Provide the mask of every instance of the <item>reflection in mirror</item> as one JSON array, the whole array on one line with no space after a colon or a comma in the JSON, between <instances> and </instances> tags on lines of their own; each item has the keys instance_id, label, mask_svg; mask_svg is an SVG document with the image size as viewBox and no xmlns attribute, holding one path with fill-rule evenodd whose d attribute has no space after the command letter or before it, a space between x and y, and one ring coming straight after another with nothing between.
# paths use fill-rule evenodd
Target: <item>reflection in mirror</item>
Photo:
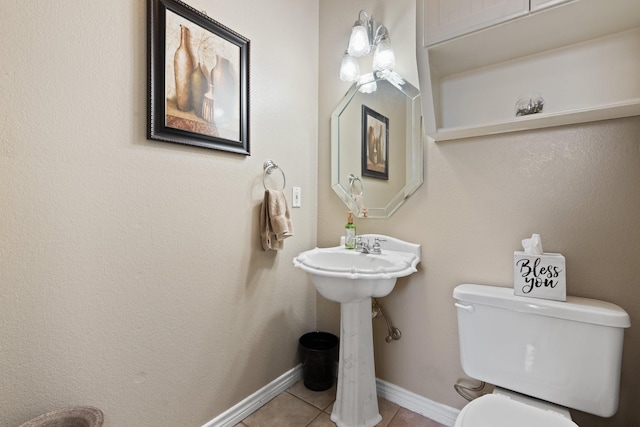
<instances>
[{"instance_id":1,"label":"reflection in mirror","mask_svg":"<svg viewBox=\"0 0 640 427\"><path fill-rule=\"evenodd\" d=\"M331 120L331 170L332 188L350 210L359 218L389 218L423 182L423 151L421 125L421 108L419 98L419 90L394 72L385 72L374 75L352 86L333 112Z\"/></svg>"}]
</instances>

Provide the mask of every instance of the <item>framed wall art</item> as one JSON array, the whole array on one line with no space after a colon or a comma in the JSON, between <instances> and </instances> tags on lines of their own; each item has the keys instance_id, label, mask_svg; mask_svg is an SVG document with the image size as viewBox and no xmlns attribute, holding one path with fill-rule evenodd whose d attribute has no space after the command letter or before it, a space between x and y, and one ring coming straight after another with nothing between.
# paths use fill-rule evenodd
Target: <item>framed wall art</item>
<instances>
[{"instance_id":1,"label":"framed wall art","mask_svg":"<svg viewBox=\"0 0 640 427\"><path fill-rule=\"evenodd\" d=\"M249 132L249 40L201 12L178 0L148 0L148 138L150 139L222 150L246 155L250 155Z\"/></svg>"},{"instance_id":2,"label":"framed wall art","mask_svg":"<svg viewBox=\"0 0 640 427\"><path fill-rule=\"evenodd\" d=\"M362 176L388 180L389 176L389 161L388 157L389 149L389 119L381 114L362 104Z\"/></svg>"}]
</instances>

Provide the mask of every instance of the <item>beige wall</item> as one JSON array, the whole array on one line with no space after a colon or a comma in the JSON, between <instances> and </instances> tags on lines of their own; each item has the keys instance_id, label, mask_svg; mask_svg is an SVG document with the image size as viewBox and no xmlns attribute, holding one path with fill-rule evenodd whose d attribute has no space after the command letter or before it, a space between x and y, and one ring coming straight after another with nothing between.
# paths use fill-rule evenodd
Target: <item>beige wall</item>
<instances>
[{"instance_id":1,"label":"beige wall","mask_svg":"<svg viewBox=\"0 0 640 427\"><path fill-rule=\"evenodd\" d=\"M295 365L295 346L300 334L316 327L316 296L305 275L291 267L292 255L315 245L334 245L343 232L345 210L329 186L329 115L348 87L336 77L349 30L359 10L364 8L389 27L398 59L397 70L415 84L414 0L344 2L329 0L314 1L192 0L188 3L251 39L251 157L146 141L146 9L144 1L86 2L82 1L3 3L5 21L0 28L0 86L3 99L0 105L0 384L0 427L11 427L52 408L76 404L96 405L106 412L106 426L200 426ZM612 121L446 143L426 143L425 185L389 220L357 220L359 232L382 232L423 244L423 260L419 273L401 282L383 304L404 335L400 341L385 345L382 320L375 320L377 376L433 400L458 408L465 403L451 388L461 375L451 291L459 282L510 284L512 254L522 238L538 231L547 249L567 256L569 293L609 300L629 310L634 326L640 317L640 226L640 182L639 117ZM262 162L273 158L286 171L288 186L303 187L303 207L292 211L296 234L279 254L261 252L257 237L258 208L262 195ZM640 329L632 327L626 334L620 414L608 421L576 413L580 426L628 426L638 422ZM339 309L318 297L318 328L337 332Z\"/></svg>"},{"instance_id":2,"label":"beige wall","mask_svg":"<svg viewBox=\"0 0 640 427\"><path fill-rule=\"evenodd\" d=\"M563 253L567 261L567 286L570 294L607 300L620 305L631 314L632 328L626 331L620 408L617 415L609 420L574 412L574 418L581 427L608 426L626 427L640 423L637 397L640 391L640 283L640 117L441 143L428 142L425 146L425 184L388 220L355 220L359 233L380 232L422 244L423 258L418 273L399 282L392 294L382 300L384 307L402 334L401 341L385 344L386 328L381 318L374 320L377 377L438 402L460 409L466 403L453 389L453 384L464 375L459 365L456 318L451 295L455 285L467 282L510 286L512 282L512 252L520 248L520 240L534 233L541 233L546 251ZM349 86L337 78L341 55L359 10L364 9L389 28L398 63L397 70L417 86L417 80L411 74L414 66L415 0L387 2L379 0L352 2L321 0L320 7L319 189L318 245L332 245L340 238L345 221L344 208L330 188L329 118L332 110ZM339 310L335 305L318 297L319 325L328 330L338 331Z\"/></svg>"},{"instance_id":3,"label":"beige wall","mask_svg":"<svg viewBox=\"0 0 640 427\"><path fill-rule=\"evenodd\" d=\"M191 0L187 2L251 40L251 157L146 140L146 0L125 0L101 2L39 0L27 2L2 2L3 22L0 26L0 251L0 427L13 427L50 409L77 404L96 405L106 413L105 427L148 426L200 426L296 365L297 337L316 326L315 291L290 261L295 254L316 244L318 3L313 1ZM284 252L263 253L258 242L258 210L262 197L262 165L267 158L276 161L286 173L288 195L292 186L301 186L303 207L292 212L296 235L286 241Z\"/></svg>"}]
</instances>

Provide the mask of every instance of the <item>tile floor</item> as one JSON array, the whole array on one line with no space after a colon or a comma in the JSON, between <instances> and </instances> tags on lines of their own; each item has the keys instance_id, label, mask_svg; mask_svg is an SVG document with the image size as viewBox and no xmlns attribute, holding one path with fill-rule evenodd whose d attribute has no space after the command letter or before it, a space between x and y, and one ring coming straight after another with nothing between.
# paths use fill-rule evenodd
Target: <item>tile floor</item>
<instances>
[{"instance_id":1,"label":"tile floor","mask_svg":"<svg viewBox=\"0 0 640 427\"><path fill-rule=\"evenodd\" d=\"M299 381L241 422L235 427L335 427L334 423L329 419L336 393L336 385L324 392L316 392L309 390L304 387L303 381ZM377 426L384 427L444 427L443 425L408 410L379 397L379 409L383 419Z\"/></svg>"}]
</instances>

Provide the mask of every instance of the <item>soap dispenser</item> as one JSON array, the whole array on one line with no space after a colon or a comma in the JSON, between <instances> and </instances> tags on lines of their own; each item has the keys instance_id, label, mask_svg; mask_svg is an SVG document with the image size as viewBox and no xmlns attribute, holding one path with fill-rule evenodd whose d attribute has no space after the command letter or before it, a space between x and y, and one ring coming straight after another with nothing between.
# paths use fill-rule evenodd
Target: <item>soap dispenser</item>
<instances>
[{"instance_id":1,"label":"soap dispenser","mask_svg":"<svg viewBox=\"0 0 640 427\"><path fill-rule=\"evenodd\" d=\"M356 227L353 221L352 211L348 211L348 221L345 227L345 249L356 249Z\"/></svg>"}]
</instances>

